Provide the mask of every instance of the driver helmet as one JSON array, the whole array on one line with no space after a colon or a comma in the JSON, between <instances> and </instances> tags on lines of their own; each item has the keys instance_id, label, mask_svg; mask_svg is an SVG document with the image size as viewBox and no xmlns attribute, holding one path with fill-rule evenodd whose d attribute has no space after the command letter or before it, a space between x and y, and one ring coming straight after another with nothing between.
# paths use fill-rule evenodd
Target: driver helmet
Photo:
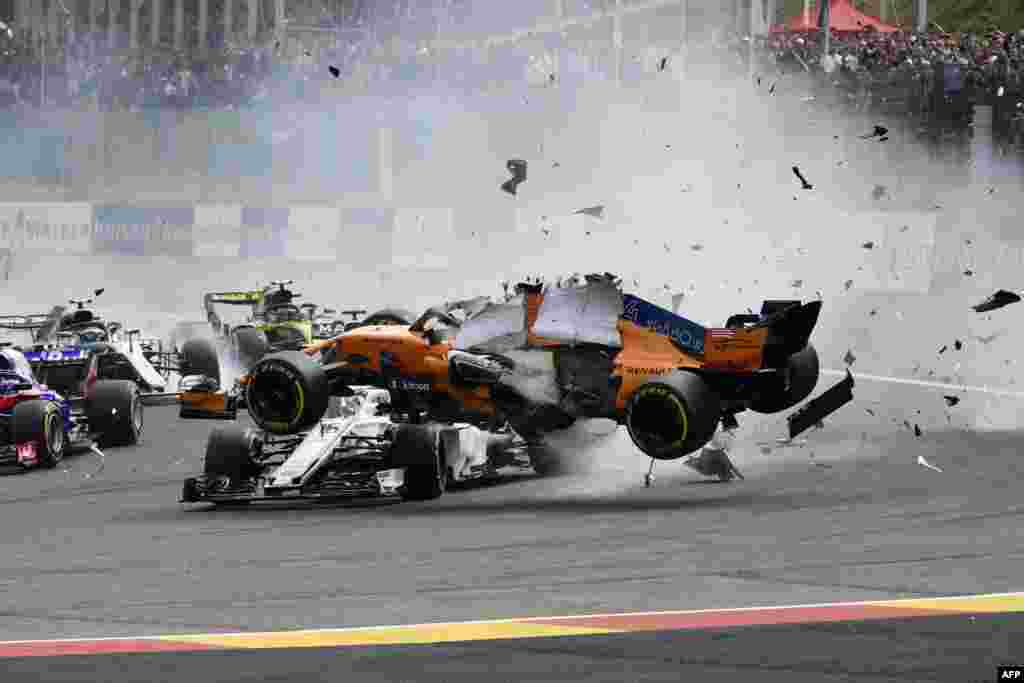
<instances>
[{"instance_id":1,"label":"driver helmet","mask_svg":"<svg viewBox=\"0 0 1024 683\"><path fill-rule=\"evenodd\" d=\"M107 332L101 327L95 326L97 327L88 327L78 332L79 342L85 344L103 342L108 340Z\"/></svg>"},{"instance_id":2,"label":"driver helmet","mask_svg":"<svg viewBox=\"0 0 1024 683\"><path fill-rule=\"evenodd\" d=\"M9 372L13 372L26 381L35 382L35 378L31 366L26 358L20 351L10 348L5 348L0 353L0 369Z\"/></svg>"}]
</instances>

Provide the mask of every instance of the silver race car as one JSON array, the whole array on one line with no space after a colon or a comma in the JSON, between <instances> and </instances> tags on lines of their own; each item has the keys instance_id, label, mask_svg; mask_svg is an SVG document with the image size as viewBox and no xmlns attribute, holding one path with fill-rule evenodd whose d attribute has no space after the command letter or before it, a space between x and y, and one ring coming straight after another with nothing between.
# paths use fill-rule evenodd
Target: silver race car
<instances>
[{"instance_id":1,"label":"silver race car","mask_svg":"<svg viewBox=\"0 0 1024 683\"><path fill-rule=\"evenodd\" d=\"M395 497L405 500L429 500L442 496L450 484L497 477L501 468L531 468L524 442L511 431L486 431L472 425L400 422L392 411L389 390L369 387L352 387L349 397L333 397L325 414L313 427L295 434L277 435L263 429L233 425L214 430L207 443L203 474L185 479L181 503L245 504L258 500L333 500L363 497Z\"/></svg>"}]
</instances>

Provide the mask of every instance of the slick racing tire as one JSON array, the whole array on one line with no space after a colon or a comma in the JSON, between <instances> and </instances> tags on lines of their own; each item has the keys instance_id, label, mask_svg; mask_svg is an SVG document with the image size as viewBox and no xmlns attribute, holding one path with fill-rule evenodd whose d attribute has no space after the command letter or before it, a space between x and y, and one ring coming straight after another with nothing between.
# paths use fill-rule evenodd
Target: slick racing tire
<instances>
[{"instance_id":1,"label":"slick racing tire","mask_svg":"<svg viewBox=\"0 0 1024 683\"><path fill-rule=\"evenodd\" d=\"M808 344L805 348L789 357L787 361L787 368L790 374L790 386L788 390L782 393L759 398L751 402L751 410L759 413L770 414L790 409L806 399L813 391L818 381L820 368L818 355L813 345Z\"/></svg>"},{"instance_id":2,"label":"slick racing tire","mask_svg":"<svg viewBox=\"0 0 1024 683\"><path fill-rule=\"evenodd\" d=\"M409 326L418 318L410 312L402 309L394 308L385 308L375 312L359 322L358 327L374 325L400 325Z\"/></svg>"},{"instance_id":3,"label":"slick racing tire","mask_svg":"<svg viewBox=\"0 0 1024 683\"><path fill-rule=\"evenodd\" d=\"M626 425L632 441L643 453L654 459L673 460L693 452L704 446L714 435L722 415L720 398L703 378L691 372L677 370L663 376L650 379L636 389L630 397L626 409Z\"/></svg>"},{"instance_id":4,"label":"slick racing tire","mask_svg":"<svg viewBox=\"0 0 1024 683\"><path fill-rule=\"evenodd\" d=\"M262 470L255 457L259 454L260 444L257 431L252 429L234 425L217 427L211 434L208 440L204 458L203 473L208 478L226 477L233 482L245 481L259 475Z\"/></svg>"},{"instance_id":5,"label":"slick racing tire","mask_svg":"<svg viewBox=\"0 0 1024 683\"><path fill-rule=\"evenodd\" d=\"M253 327L239 327L232 332L232 340L240 362L243 368L247 369L264 357L270 350L269 341L263 332Z\"/></svg>"},{"instance_id":6,"label":"slick racing tire","mask_svg":"<svg viewBox=\"0 0 1024 683\"><path fill-rule=\"evenodd\" d=\"M293 434L316 424L326 412L329 402L329 387L326 374L321 366L301 351L282 351L270 355L260 360L250 369L245 390L245 400L248 412L259 427L275 435Z\"/></svg>"},{"instance_id":7,"label":"slick racing tire","mask_svg":"<svg viewBox=\"0 0 1024 683\"><path fill-rule=\"evenodd\" d=\"M400 492L402 499L410 501L423 501L436 499L442 496L447 489L448 473L447 459L439 427L435 425L400 424L396 427L392 443L392 463L406 466L405 482Z\"/></svg>"},{"instance_id":8,"label":"slick racing tire","mask_svg":"<svg viewBox=\"0 0 1024 683\"><path fill-rule=\"evenodd\" d=\"M187 341L183 344L180 354L180 376L187 376L202 375L220 381L220 366L217 348L213 342L207 339L195 338Z\"/></svg>"},{"instance_id":9,"label":"slick racing tire","mask_svg":"<svg viewBox=\"0 0 1024 683\"><path fill-rule=\"evenodd\" d=\"M63 418L59 405L51 401L39 400L29 400L16 404L13 410L12 425L12 436L15 444L35 442L38 462L42 467L53 468L63 459L68 447L68 441Z\"/></svg>"},{"instance_id":10,"label":"slick racing tire","mask_svg":"<svg viewBox=\"0 0 1024 683\"><path fill-rule=\"evenodd\" d=\"M142 434L144 422L142 404L138 386L134 382L126 380L101 380L96 383L86 400L85 409L90 431L96 435L100 446L111 447L133 445L137 444Z\"/></svg>"}]
</instances>

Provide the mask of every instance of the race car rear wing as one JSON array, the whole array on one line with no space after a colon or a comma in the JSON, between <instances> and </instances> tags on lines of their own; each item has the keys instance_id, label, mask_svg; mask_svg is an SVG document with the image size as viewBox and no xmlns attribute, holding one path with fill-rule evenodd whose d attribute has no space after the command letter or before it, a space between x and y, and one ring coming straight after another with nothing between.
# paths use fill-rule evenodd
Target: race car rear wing
<instances>
[{"instance_id":1,"label":"race car rear wing","mask_svg":"<svg viewBox=\"0 0 1024 683\"><path fill-rule=\"evenodd\" d=\"M203 298L203 305L208 321L215 329L220 330L223 325L223 321L217 313L214 305L219 304L238 306L248 306L252 308L254 315L260 312L264 302L265 294L264 290L250 290L246 291L218 292L206 293Z\"/></svg>"}]
</instances>

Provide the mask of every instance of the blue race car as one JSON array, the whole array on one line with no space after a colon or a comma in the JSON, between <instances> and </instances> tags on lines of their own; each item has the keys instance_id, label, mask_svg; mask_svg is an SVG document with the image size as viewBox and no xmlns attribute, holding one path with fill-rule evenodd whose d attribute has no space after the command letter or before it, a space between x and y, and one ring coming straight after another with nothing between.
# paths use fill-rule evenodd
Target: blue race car
<instances>
[{"instance_id":1,"label":"blue race car","mask_svg":"<svg viewBox=\"0 0 1024 683\"><path fill-rule=\"evenodd\" d=\"M138 388L133 382L125 380L97 380L97 356L87 350L67 348L34 348L27 352L8 346L0 351L0 465L18 465L25 468L54 467L70 450L89 447L96 443L107 446L133 445L138 442L143 427L142 406ZM82 398L68 399L66 395L78 393Z\"/></svg>"}]
</instances>

